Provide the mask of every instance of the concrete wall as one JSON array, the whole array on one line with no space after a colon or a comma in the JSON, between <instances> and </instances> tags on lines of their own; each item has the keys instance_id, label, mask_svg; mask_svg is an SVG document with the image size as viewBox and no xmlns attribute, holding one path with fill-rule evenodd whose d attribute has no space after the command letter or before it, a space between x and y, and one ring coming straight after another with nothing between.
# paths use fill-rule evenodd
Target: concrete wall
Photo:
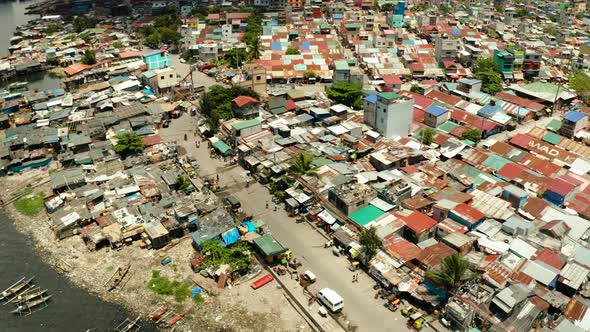
<instances>
[{"instance_id":1,"label":"concrete wall","mask_svg":"<svg viewBox=\"0 0 590 332\"><path fill-rule=\"evenodd\" d=\"M414 103L413 99L398 101L388 104L383 103L378 98L376 110L376 119L375 130L387 138L391 138L398 135L401 136L408 136L410 125L412 123L413 113L413 107Z\"/></svg>"}]
</instances>

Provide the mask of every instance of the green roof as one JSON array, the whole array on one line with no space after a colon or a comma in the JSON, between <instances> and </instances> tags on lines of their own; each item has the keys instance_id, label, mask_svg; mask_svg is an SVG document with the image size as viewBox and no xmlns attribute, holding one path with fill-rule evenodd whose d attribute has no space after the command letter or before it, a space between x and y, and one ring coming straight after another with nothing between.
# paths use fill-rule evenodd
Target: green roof
<instances>
[{"instance_id":1,"label":"green roof","mask_svg":"<svg viewBox=\"0 0 590 332\"><path fill-rule=\"evenodd\" d=\"M298 31L296 30L291 30L289 33L289 35L298 35Z\"/></svg>"},{"instance_id":2,"label":"green roof","mask_svg":"<svg viewBox=\"0 0 590 332\"><path fill-rule=\"evenodd\" d=\"M452 131L454 129L459 126L459 125L453 122L449 121L446 122L438 126L437 129L448 133Z\"/></svg>"},{"instance_id":3,"label":"green roof","mask_svg":"<svg viewBox=\"0 0 590 332\"><path fill-rule=\"evenodd\" d=\"M483 165L491 168L495 170L496 171L498 171L505 165L510 161L494 154L490 154L487 159L483 162Z\"/></svg>"},{"instance_id":4,"label":"green roof","mask_svg":"<svg viewBox=\"0 0 590 332\"><path fill-rule=\"evenodd\" d=\"M563 139L563 137L557 134L551 132L547 132L545 136L542 139L543 141L556 145Z\"/></svg>"},{"instance_id":5,"label":"green roof","mask_svg":"<svg viewBox=\"0 0 590 332\"><path fill-rule=\"evenodd\" d=\"M287 91L287 95L292 99L297 99L306 97L305 96L305 92L302 90L295 89L291 89Z\"/></svg>"},{"instance_id":6,"label":"green roof","mask_svg":"<svg viewBox=\"0 0 590 332\"><path fill-rule=\"evenodd\" d=\"M335 61L335 66L336 70L348 70L349 68L348 62L345 60L339 60Z\"/></svg>"},{"instance_id":7,"label":"green roof","mask_svg":"<svg viewBox=\"0 0 590 332\"><path fill-rule=\"evenodd\" d=\"M468 145L472 146L476 145L476 142L466 139L463 139L460 141Z\"/></svg>"},{"instance_id":8,"label":"green roof","mask_svg":"<svg viewBox=\"0 0 590 332\"><path fill-rule=\"evenodd\" d=\"M288 249L284 247L278 242L270 234L266 234L253 240L254 244L260 251L265 257L272 257L277 256L287 251Z\"/></svg>"},{"instance_id":9,"label":"green roof","mask_svg":"<svg viewBox=\"0 0 590 332\"><path fill-rule=\"evenodd\" d=\"M233 124L232 127L237 131L255 126L260 124L260 120L258 119L250 119L252 120L247 120L238 122Z\"/></svg>"},{"instance_id":10,"label":"green roof","mask_svg":"<svg viewBox=\"0 0 590 332\"><path fill-rule=\"evenodd\" d=\"M228 154L226 153L231 152L231 149L225 142L221 141L217 141L211 145L222 154Z\"/></svg>"},{"instance_id":11,"label":"green roof","mask_svg":"<svg viewBox=\"0 0 590 332\"><path fill-rule=\"evenodd\" d=\"M558 86L554 84L550 83L542 82L535 82L523 86L524 89L534 92L545 93L549 93L556 94L558 89ZM565 89L561 89L562 92Z\"/></svg>"},{"instance_id":12,"label":"green roof","mask_svg":"<svg viewBox=\"0 0 590 332\"><path fill-rule=\"evenodd\" d=\"M320 157L312 160L311 164L315 167L320 167L326 165L332 164L335 162L331 160L326 158Z\"/></svg>"},{"instance_id":13,"label":"green roof","mask_svg":"<svg viewBox=\"0 0 590 332\"><path fill-rule=\"evenodd\" d=\"M269 109L273 109L285 106L287 105L287 101L284 99L275 99L277 100L272 100L268 101L268 107Z\"/></svg>"},{"instance_id":14,"label":"green roof","mask_svg":"<svg viewBox=\"0 0 590 332\"><path fill-rule=\"evenodd\" d=\"M271 110L271 113L275 115L279 115L287 112L287 109L284 107L277 107L279 108L275 108Z\"/></svg>"},{"instance_id":15,"label":"green roof","mask_svg":"<svg viewBox=\"0 0 590 332\"><path fill-rule=\"evenodd\" d=\"M562 121L558 119L553 119L547 124L546 128L551 131L556 132L558 132L562 126Z\"/></svg>"},{"instance_id":16,"label":"green roof","mask_svg":"<svg viewBox=\"0 0 590 332\"><path fill-rule=\"evenodd\" d=\"M371 222L386 213L385 212L372 205L369 205L355 212L348 217L359 225L363 227L367 224Z\"/></svg>"},{"instance_id":17,"label":"green roof","mask_svg":"<svg viewBox=\"0 0 590 332\"><path fill-rule=\"evenodd\" d=\"M395 100L400 98L400 95L394 92L381 92L383 93L379 93L378 96L384 99L391 100Z\"/></svg>"},{"instance_id":18,"label":"green roof","mask_svg":"<svg viewBox=\"0 0 590 332\"><path fill-rule=\"evenodd\" d=\"M350 24L346 24L345 27L347 29L360 29L360 24L358 23L348 23Z\"/></svg>"}]
</instances>

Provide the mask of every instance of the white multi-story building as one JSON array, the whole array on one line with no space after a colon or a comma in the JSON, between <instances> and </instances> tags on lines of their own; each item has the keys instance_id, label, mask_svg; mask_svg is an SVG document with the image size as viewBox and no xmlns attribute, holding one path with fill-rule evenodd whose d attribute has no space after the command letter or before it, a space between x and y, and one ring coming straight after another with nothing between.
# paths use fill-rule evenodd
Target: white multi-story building
<instances>
[{"instance_id":1,"label":"white multi-story building","mask_svg":"<svg viewBox=\"0 0 590 332\"><path fill-rule=\"evenodd\" d=\"M414 100L405 96L400 95L394 92L383 92L378 94L373 106L369 100L365 99L365 112L370 113L365 115L365 122L370 126L387 138L391 138L397 136L407 136L413 119L413 112Z\"/></svg>"}]
</instances>

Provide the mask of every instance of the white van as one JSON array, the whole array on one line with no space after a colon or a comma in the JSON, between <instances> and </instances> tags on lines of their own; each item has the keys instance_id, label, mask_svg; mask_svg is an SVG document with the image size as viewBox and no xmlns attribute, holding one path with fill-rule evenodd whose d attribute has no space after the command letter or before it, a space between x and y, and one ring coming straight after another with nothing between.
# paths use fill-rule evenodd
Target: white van
<instances>
[{"instance_id":1,"label":"white van","mask_svg":"<svg viewBox=\"0 0 590 332\"><path fill-rule=\"evenodd\" d=\"M330 311L335 312L341 311L343 307L343 301L342 297L333 290L329 288L323 288L318 293L318 297L320 300Z\"/></svg>"}]
</instances>

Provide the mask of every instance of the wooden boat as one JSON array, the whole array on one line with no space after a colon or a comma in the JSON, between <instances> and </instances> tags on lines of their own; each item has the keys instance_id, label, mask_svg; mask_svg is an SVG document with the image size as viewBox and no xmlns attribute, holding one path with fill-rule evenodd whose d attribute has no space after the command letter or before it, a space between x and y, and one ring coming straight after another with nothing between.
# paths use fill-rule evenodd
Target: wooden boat
<instances>
[{"instance_id":1,"label":"wooden boat","mask_svg":"<svg viewBox=\"0 0 590 332\"><path fill-rule=\"evenodd\" d=\"M137 316L134 320L127 318L115 328L116 332L132 332L138 331L142 327L139 325L140 317L141 316Z\"/></svg>"},{"instance_id":2,"label":"wooden boat","mask_svg":"<svg viewBox=\"0 0 590 332\"><path fill-rule=\"evenodd\" d=\"M11 286L4 290L0 295L0 300L9 300L16 296L19 293L24 290L27 289L32 286L31 283L34 278L34 277L28 278L30 279L25 279L25 277L23 277Z\"/></svg>"},{"instance_id":3,"label":"wooden boat","mask_svg":"<svg viewBox=\"0 0 590 332\"><path fill-rule=\"evenodd\" d=\"M8 89L12 92L16 91L27 90L28 82L15 82L10 84L9 83Z\"/></svg>"},{"instance_id":4,"label":"wooden boat","mask_svg":"<svg viewBox=\"0 0 590 332\"><path fill-rule=\"evenodd\" d=\"M150 314L150 318L155 321L159 320L169 309L168 307L162 307L164 308L160 308Z\"/></svg>"},{"instance_id":5,"label":"wooden boat","mask_svg":"<svg viewBox=\"0 0 590 332\"><path fill-rule=\"evenodd\" d=\"M42 289L39 287L34 287L32 288L27 290L16 296L4 303L4 305L8 304L9 303L13 303L13 302L18 304L30 301L40 296L46 294L47 290Z\"/></svg>"},{"instance_id":6,"label":"wooden boat","mask_svg":"<svg viewBox=\"0 0 590 332\"><path fill-rule=\"evenodd\" d=\"M181 319L181 315L178 314L176 315L168 322L170 326L174 325L176 323Z\"/></svg>"},{"instance_id":7,"label":"wooden boat","mask_svg":"<svg viewBox=\"0 0 590 332\"><path fill-rule=\"evenodd\" d=\"M41 298L31 301L18 305L16 309L12 311L12 313L17 314L23 315L24 314L28 314L26 315L33 313L32 309L41 305L45 305L42 307L44 308L48 306L46 302L53 296L51 295L47 295L49 296L42 296Z\"/></svg>"}]
</instances>

